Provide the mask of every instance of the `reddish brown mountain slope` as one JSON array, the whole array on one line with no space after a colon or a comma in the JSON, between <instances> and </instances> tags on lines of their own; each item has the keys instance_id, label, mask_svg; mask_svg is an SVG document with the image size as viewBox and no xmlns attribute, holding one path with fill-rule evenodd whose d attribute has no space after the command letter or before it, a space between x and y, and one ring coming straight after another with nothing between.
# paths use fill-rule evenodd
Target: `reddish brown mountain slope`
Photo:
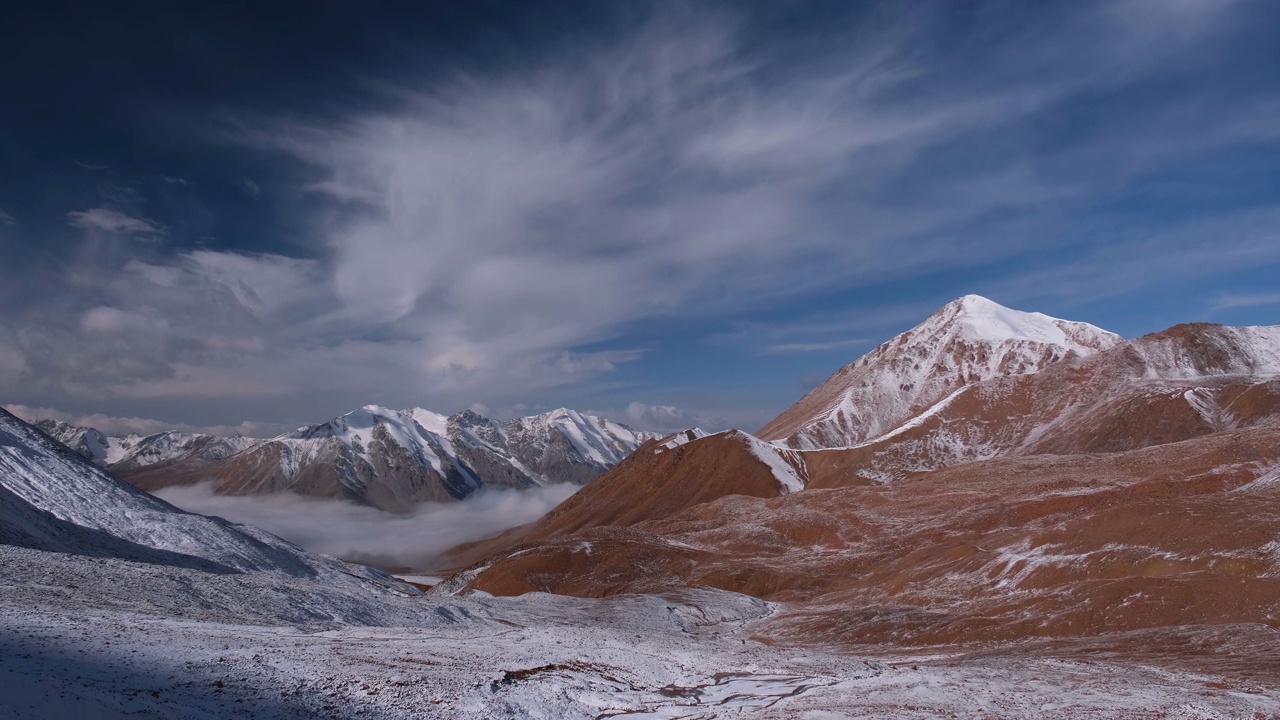
<instances>
[{"instance_id":1,"label":"reddish brown mountain slope","mask_svg":"<svg viewBox=\"0 0 1280 720\"><path fill-rule=\"evenodd\" d=\"M1182 442L1123 453L1012 458L968 464L885 485L813 490L772 498L726 496L667 517L626 527L596 527L551 537L490 559L469 585L500 595L537 590L588 596L707 585L795 603L773 621L768 632L799 639L932 644L1037 637L1067 637L1188 624L1253 623L1280 628L1280 438L1280 428L1257 428L1217 433Z\"/></svg>"},{"instance_id":2,"label":"reddish brown mountain slope","mask_svg":"<svg viewBox=\"0 0 1280 720\"><path fill-rule=\"evenodd\" d=\"M531 541L597 526L626 526L671 515L685 509L729 495L776 497L788 491L773 469L758 453L775 452L775 463L795 462L793 451L776 451L743 433L733 431L699 438L684 444L664 443L667 439L646 443L614 469L573 495L536 524L524 539Z\"/></svg>"}]
</instances>

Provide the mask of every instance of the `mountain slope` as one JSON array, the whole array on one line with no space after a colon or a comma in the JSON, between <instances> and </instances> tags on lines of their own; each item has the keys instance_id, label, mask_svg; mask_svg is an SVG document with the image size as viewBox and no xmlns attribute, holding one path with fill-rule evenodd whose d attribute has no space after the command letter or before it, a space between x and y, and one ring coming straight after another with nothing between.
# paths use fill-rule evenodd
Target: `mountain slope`
<instances>
[{"instance_id":1,"label":"mountain slope","mask_svg":"<svg viewBox=\"0 0 1280 720\"><path fill-rule=\"evenodd\" d=\"M807 491L769 498L729 495L669 516L627 525L596 526L561 534L492 556L466 576L467 587L497 594L518 594L534 590L585 596L669 591L673 587L717 587L785 603L767 631L787 641L914 644L958 643L1072 637L1195 624L1251 623L1280 628L1280 551L1274 530L1280 519L1280 427L1259 427L1221 432L1125 453L1007 458L947 468L897 483Z\"/></svg>"},{"instance_id":2,"label":"mountain slope","mask_svg":"<svg viewBox=\"0 0 1280 720\"><path fill-rule=\"evenodd\" d=\"M34 426L88 460L105 464L113 451L113 440L95 428L73 426L67 423L50 419L34 422ZM131 436L130 445L138 436Z\"/></svg>"},{"instance_id":3,"label":"mountain slope","mask_svg":"<svg viewBox=\"0 0 1280 720\"><path fill-rule=\"evenodd\" d=\"M967 295L948 304L913 329L901 334L836 373L757 433L760 438L800 450L852 446L890 431L962 387L992 378L1034 372L1065 358L1088 355L1121 343L1121 337L1088 324L1055 319L1042 314L1015 311L976 295Z\"/></svg>"},{"instance_id":4,"label":"mountain slope","mask_svg":"<svg viewBox=\"0 0 1280 720\"><path fill-rule=\"evenodd\" d=\"M777 448L739 431L726 431L678 444L683 433L646 444L617 466L552 510L527 533L527 539L533 540L601 525L623 526L676 513L681 510L731 494L772 497L800 490L804 485L796 452Z\"/></svg>"}]
</instances>

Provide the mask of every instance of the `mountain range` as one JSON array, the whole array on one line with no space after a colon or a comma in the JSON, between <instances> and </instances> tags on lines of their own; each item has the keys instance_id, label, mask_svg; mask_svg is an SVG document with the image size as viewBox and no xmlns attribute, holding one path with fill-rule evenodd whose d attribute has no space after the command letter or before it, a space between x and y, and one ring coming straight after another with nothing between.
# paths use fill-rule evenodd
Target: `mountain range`
<instances>
[{"instance_id":1,"label":"mountain range","mask_svg":"<svg viewBox=\"0 0 1280 720\"><path fill-rule=\"evenodd\" d=\"M1010 310L978 296L965 296L840 370L754 435L738 430L709 434L694 430L650 442L531 526L452 551L460 567L446 586L505 595L535 590L585 596L661 592L680 587L716 587L788 604L768 630L776 641L930 645L1087 636L1214 623L1274 624L1280 615L1280 561L1274 529L1280 508L1280 326L1234 327L1192 322L1128 341L1093 326Z\"/></svg>"},{"instance_id":2,"label":"mountain range","mask_svg":"<svg viewBox=\"0 0 1280 720\"><path fill-rule=\"evenodd\" d=\"M658 435L564 408L499 423L469 410L448 416L421 409L395 410L369 405L323 423L304 427L269 440L176 432L117 437L51 420L36 423L43 431L81 455L144 490L209 482L219 494L252 495L287 491L312 496L346 499L395 512L407 511L419 502L461 500L482 487L523 488L561 483L585 484L606 471L644 442Z\"/></svg>"}]
</instances>

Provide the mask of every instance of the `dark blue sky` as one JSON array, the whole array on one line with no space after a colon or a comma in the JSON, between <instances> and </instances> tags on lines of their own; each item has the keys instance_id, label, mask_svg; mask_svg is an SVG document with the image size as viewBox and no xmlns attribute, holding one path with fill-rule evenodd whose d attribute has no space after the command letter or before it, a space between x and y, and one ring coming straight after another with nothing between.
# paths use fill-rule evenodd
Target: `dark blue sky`
<instances>
[{"instance_id":1,"label":"dark blue sky","mask_svg":"<svg viewBox=\"0 0 1280 720\"><path fill-rule=\"evenodd\" d=\"M1101 3L182 3L29 3L7 8L0 48L0 402L115 428L232 426L258 434L323 419L368 402L454 411L475 404L499 416L565 405L605 412L643 427L761 425L832 371L961 294L977 292L1011 307L1091 322L1130 337L1189 320L1271 325L1280 315L1280 4L1127 0Z\"/></svg>"}]
</instances>

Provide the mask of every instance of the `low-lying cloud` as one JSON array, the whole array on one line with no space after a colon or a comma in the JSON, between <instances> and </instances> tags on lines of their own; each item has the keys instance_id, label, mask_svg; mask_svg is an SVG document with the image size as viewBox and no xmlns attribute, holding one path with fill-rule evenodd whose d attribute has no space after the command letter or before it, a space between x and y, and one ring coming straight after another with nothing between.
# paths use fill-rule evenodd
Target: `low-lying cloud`
<instances>
[{"instance_id":1,"label":"low-lying cloud","mask_svg":"<svg viewBox=\"0 0 1280 720\"><path fill-rule=\"evenodd\" d=\"M569 483L519 491L482 490L464 501L453 503L424 503L408 514L392 514L374 508L341 501L285 493L263 496L234 496L214 494L211 483L194 486L165 488L153 494L189 512L219 516L231 521L260 528L312 551L390 570L408 570L427 572L439 569L442 553L455 545L485 538L512 527L535 521L579 489Z\"/></svg>"}]
</instances>

